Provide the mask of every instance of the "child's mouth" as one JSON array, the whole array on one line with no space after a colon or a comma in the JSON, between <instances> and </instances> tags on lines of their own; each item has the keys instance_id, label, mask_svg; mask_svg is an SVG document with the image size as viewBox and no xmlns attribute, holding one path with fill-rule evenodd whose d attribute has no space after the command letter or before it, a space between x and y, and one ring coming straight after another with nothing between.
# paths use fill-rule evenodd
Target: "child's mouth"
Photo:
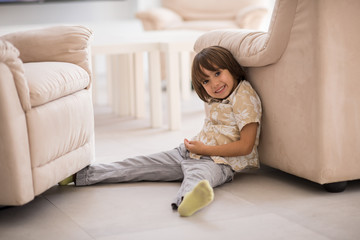
<instances>
[{"instance_id":1,"label":"child's mouth","mask_svg":"<svg viewBox=\"0 0 360 240\"><path fill-rule=\"evenodd\" d=\"M219 89L215 91L216 94L220 93L225 89L225 85L219 88Z\"/></svg>"}]
</instances>

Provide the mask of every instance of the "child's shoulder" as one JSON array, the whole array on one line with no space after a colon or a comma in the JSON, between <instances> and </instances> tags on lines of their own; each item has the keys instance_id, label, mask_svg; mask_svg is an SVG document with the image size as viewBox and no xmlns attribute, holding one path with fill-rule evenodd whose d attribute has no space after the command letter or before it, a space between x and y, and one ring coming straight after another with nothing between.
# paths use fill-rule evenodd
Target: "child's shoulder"
<instances>
[{"instance_id":1,"label":"child's shoulder","mask_svg":"<svg viewBox=\"0 0 360 240\"><path fill-rule=\"evenodd\" d=\"M240 82L238 87L242 89L245 89L254 91L253 87L252 86L249 81L245 80L244 80Z\"/></svg>"},{"instance_id":2,"label":"child's shoulder","mask_svg":"<svg viewBox=\"0 0 360 240\"><path fill-rule=\"evenodd\" d=\"M261 101L258 95L249 82L244 80L244 81L240 82L238 88L237 87L237 92L231 100L232 107L234 112L241 112L245 109L247 109L246 111L250 112L261 113Z\"/></svg>"},{"instance_id":3,"label":"child's shoulder","mask_svg":"<svg viewBox=\"0 0 360 240\"><path fill-rule=\"evenodd\" d=\"M244 80L240 82L235 90L235 94L232 96L235 98L242 97L257 96L257 94L256 92L250 83L250 82Z\"/></svg>"}]
</instances>

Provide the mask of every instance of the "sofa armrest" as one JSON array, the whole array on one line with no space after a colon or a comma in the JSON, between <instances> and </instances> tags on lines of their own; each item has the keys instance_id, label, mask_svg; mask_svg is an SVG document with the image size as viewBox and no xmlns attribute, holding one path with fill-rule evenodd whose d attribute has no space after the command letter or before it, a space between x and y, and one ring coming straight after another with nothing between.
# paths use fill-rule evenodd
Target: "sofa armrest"
<instances>
[{"instance_id":1,"label":"sofa armrest","mask_svg":"<svg viewBox=\"0 0 360 240\"><path fill-rule=\"evenodd\" d=\"M296 1L292 1L277 1L274 8L268 32L262 32L242 29L236 30L216 30L208 32L199 37L194 46L194 50L198 52L207 47L215 45L221 46L230 50L239 63L246 67L259 67L269 65L275 63L280 59L286 48L289 41L291 31L297 6Z\"/></svg>"},{"instance_id":2,"label":"sofa armrest","mask_svg":"<svg viewBox=\"0 0 360 240\"><path fill-rule=\"evenodd\" d=\"M169 9L158 7L160 8L155 8L145 11L141 11L137 13L136 12L136 17L141 20L143 24L144 30L148 31L151 30L162 30L172 25L177 24L183 21L182 17L180 15Z\"/></svg>"},{"instance_id":3,"label":"sofa armrest","mask_svg":"<svg viewBox=\"0 0 360 240\"><path fill-rule=\"evenodd\" d=\"M263 29L261 28L265 21L266 17L268 13L268 9L264 7L258 6L252 6L243 9L238 12L235 17L235 21L239 28L246 29L258 29L256 30Z\"/></svg>"},{"instance_id":4,"label":"sofa armrest","mask_svg":"<svg viewBox=\"0 0 360 240\"><path fill-rule=\"evenodd\" d=\"M56 26L46 28L12 33L2 36L1 38L10 42L19 50L21 59L24 63L29 62L55 61L60 62L67 62L76 64L85 69L91 77L91 67L90 44L93 35L91 30L82 26Z\"/></svg>"}]
</instances>

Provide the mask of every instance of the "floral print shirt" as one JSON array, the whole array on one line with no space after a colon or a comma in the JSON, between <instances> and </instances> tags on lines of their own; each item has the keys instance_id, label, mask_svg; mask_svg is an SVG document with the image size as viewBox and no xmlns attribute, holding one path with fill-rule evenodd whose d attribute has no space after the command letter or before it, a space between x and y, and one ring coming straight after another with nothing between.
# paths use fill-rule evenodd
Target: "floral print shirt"
<instances>
[{"instance_id":1,"label":"floral print shirt","mask_svg":"<svg viewBox=\"0 0 360 240\"><path fill-rule=\"evenodd\" d=\"M230 165L234 171L238 172L246 168L259 168L259 162L257 148L259 142L259 138L261 125L261 117L262 111L260 99L257 94L248 81L243 80L230 95L226 99L215 101L215 100L210 103L210 114L208 118L206 118L203 128L193 139L194 140L200 141L207 145L221 145L236 141L240 139L240 132L245 125L254 122L259 123L255 144L251 153L245 156L228 157L216 156L210 156L213 161L217 163ZM190 153L190 158L198 159L202 156Z\"/></svg>"}]
</instances>

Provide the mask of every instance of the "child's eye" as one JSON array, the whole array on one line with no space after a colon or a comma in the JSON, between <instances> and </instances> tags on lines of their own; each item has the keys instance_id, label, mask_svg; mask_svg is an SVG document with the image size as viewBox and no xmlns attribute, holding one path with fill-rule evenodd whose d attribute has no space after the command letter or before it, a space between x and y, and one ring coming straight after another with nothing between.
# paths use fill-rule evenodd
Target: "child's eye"
<instances>
[{"instance_id":1,"label":"child's eye","mask_svg":"<svg viewBox=\"0 0 360 240\"><path fill-rule=\"evenodd\" d=\"M205 85L210 81L208 80L204 80L203 83L203 85Z\"/></svg>"},{"instance_id":2,"label":"child's eye","mask_svg":"<svg viewBox=\"0 0 360 240\"><path fill-rule=\"evenodd\" d=\"M218 71L214 73L216 74L215 75L216 77L220 75L221 73L222 72Z\"/></svg>"}]
</instances>

